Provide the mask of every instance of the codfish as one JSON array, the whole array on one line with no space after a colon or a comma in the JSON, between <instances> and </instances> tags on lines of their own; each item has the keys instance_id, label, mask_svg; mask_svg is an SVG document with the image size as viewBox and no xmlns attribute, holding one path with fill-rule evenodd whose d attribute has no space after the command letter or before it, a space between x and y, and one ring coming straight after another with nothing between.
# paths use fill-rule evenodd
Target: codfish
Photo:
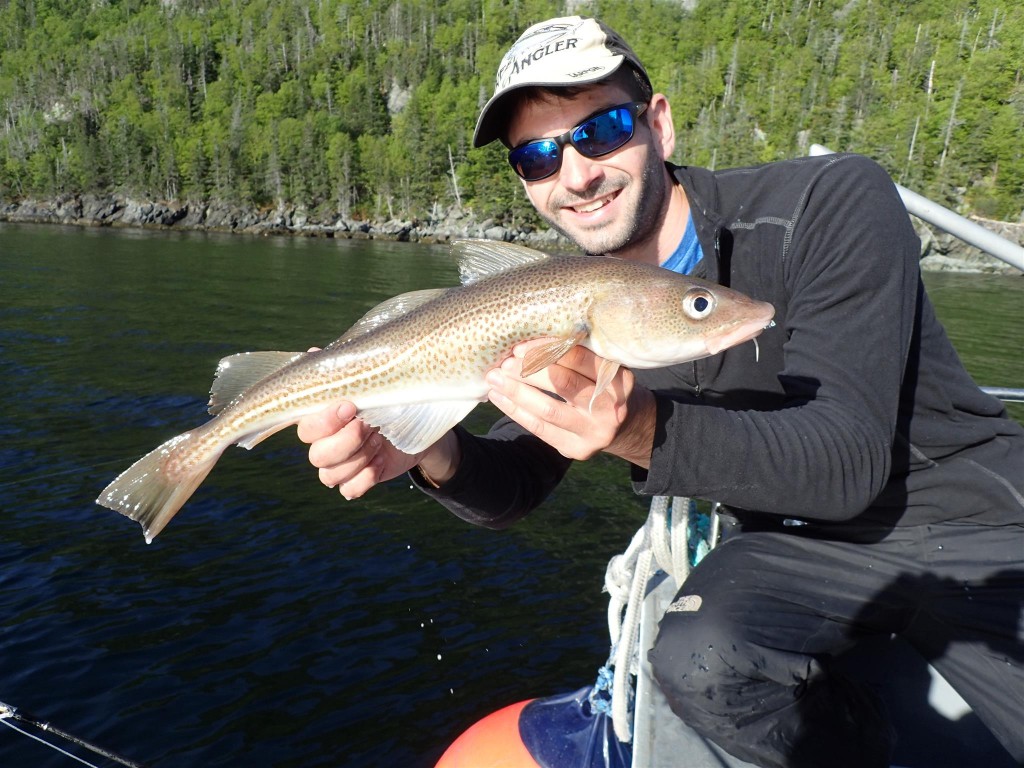
<instances>
[{"instance_id":1,"label":"codfish","mask_svg":"<svg viewBox=\"0 0 1024 768\"><path fill-rule=\"evenodd\" d=\"M344 335L321 350L306 352L253 352L229 356L220 362L211 392L209 422L165 442L122 473L102 491L96 502L141 523L147 544L159 534L207 476L225 449L233 443L248 449L307 415L346 399L356 404L359 418L373 426L399 450L414 454L431 446L487 397L486 372L508 357L516 343L544 337L554 339L529 353L524 360L523 376L541 370L581 344L605 360L600 366L595 398L606 388L620 365L636 368L660 367L705 357L756 337L773 319L773 306L720 286L653 266L612 257L548 255L525 247L486 241L461 241L452 246L459 259L461 286L401 294L372 309Z\"/></svg>"}]
</instances>

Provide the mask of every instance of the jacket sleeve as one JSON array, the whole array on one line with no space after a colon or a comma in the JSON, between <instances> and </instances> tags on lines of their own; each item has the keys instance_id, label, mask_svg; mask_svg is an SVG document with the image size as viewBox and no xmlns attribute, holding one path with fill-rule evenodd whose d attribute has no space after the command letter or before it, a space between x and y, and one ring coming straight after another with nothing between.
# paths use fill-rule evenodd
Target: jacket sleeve
<instances>
[{"instance_id":1,"label":"jacket sleeve","mask_svg":"<svg viewBox=\"0 0 1024 768\"><path fill-rule=\"evenodd\" d=\"M777 376L783 392L782 405L772 410L728 410L692 397L658 397L658 428L649 471L634 470L634 489L646 494L682 495L715 500L743 509L818 520L847 521L862 513L885 485L890 475L892 445L900 413L900 390L905 368L912 377L915 366L908 365L920 277L918 267L919 245L897 191L884 169L863 158L849 156L821 171L807 188L776 272L782 282L786 312L783 325L765 333L781 333L783 365Z\"/></svg>"},{"instance_id":2,"label":"jacket sleeve","mask_svg":"<svg viewBox=\"0 0 1024 768\"><path fill-rule=\"evenodd\" d=\"M473 524L495 529L505 528L526 515L542 503L562 479L572 461L507 418L501 418L485 436L475 436L461 427L455 427L462 455L456 474L439 488L432 487L415 468L409 473L414 484L457 516Z\"/></svg>"}]
</instances>

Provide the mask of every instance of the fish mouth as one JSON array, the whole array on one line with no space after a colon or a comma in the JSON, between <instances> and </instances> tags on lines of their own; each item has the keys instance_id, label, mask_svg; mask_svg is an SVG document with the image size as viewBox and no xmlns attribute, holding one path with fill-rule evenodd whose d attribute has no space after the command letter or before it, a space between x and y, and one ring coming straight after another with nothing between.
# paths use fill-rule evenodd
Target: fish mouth
<instances>
[{"instance_id":1,"label":"fish mouth","mask_svg":"<svg viewBox=\"0 0 1024 768\"><path fill-rule=\"evenodd\" d=\"M743 323L724 335L708 340L706 344L709 355L714 355L728 348L739 345L754 339L767 329L775 325L773 320L774 310L769 304L769 310L762 317Z\"/></svg>"}]
</instances>

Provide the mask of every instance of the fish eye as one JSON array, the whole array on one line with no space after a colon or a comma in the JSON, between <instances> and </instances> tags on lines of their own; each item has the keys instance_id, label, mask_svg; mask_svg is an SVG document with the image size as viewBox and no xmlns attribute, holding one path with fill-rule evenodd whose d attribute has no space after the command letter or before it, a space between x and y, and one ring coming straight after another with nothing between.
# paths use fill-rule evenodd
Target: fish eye
<instances>
[{"instance_id":1,"label":"fish eye","mask_svg":"<svg viewBox=\"0 0 1024 768\"><path fill-rule=\"evenodd\" d=\"M683 299L683 308L685 313L691 318L700 320L706 318L714 310L715 304L713 295L709 292L703 289L698 289L688 292Z\"/></svg>"}]
</instances>

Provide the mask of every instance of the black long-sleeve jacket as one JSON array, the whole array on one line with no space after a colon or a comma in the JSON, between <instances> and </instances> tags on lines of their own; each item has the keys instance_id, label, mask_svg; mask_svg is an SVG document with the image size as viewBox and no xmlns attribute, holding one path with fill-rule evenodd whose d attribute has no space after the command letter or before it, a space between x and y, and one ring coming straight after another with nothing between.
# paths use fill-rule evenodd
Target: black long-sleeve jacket
<instances>
[{"instance_id":1,"label":"black long-sleeve jacket","mask_svg":"<svg viewBox=\"0 0 1024 768\"><path fill-rule=\"evenodd\" d=\"M671 167L676 181L684 187L704 256L694 273L775 305L775 325L759 336L759 357L749 343L710 358L663 369L634 372L638 381L657 395L657 428L649 471L632 467L633 487L641 494L687 496L720 501L743 515L803 518L831 527L911 525L948 520L1024 525L1024 431L995 399L981 392L966 372L934 313L919 276L919 243L892 180L876 163L847 153L716 172L690 167ZM438 491L417 484L461 518L490 527L504 527L538 506L565 474L570 461L505 418L484 438L458 430L463 455L457 474Z\"/></svg>"}]
</instances>

